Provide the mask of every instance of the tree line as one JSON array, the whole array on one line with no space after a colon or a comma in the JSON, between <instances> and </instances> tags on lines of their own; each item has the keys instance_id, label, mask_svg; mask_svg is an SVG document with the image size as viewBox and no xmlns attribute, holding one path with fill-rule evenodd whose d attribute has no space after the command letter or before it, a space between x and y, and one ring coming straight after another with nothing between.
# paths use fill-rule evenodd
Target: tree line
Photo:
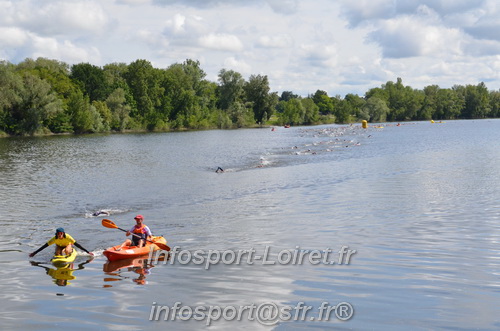
<instances>
[{"instance_id":1,"label":"tree line","mask_svg":"<svg viewBox=\"0 0 500 331\"><path fill-rule=\"evenodd\" d=\"M217 128L222 129L248 127L263 125L308 125L330 123L346 123L364 120L375 122L444 119L500 117L500 91L489 91L484 83L447 88L431 85L419 90L404 85L399 77L395 83L390 81L380 87L370 89L363 97L353 94L331 97L320 89L304 98L291 91L271 92L267 75L251 75L247 81L237 71L221 69L216 83L208 80L198 61L188 59L182 63L175 63L164 69L154 67L149 61L141 59L128 64L122 63L112 63L100 67L85 62L70 66L64 62L43 58L27 59L16 65L5 61L0 61L0 135L26 135L60 133L89 133L119 131L156 131Z\"/></svg>"}]
</instances>

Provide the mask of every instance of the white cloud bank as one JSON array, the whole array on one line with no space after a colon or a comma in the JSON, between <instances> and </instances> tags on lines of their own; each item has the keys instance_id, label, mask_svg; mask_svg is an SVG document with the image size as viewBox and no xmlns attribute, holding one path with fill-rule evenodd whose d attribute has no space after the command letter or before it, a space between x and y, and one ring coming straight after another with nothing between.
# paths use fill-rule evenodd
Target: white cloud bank
<instances>
[{"instance_id":1,"label":"white cloud bank","mask_svg":"<svg viewBox=\"0 0 500 331\"><path fill-rule=\"evenodd\" d=\"M223 68L235 70L247 77L251 74L268 75L272 90L289 90L304 96L321 88L331 95L351 93L363 94L370 88L401 77L404 83L419 89L431 84L449 87L455 84L476 84L483 80L490 89L500 89L500 5L498 0L361 0L317 1L295 0L100 0L53 1L47 0L0 0L0 58L17 64L27 57L47 57L70 63L88 62L98 65L114 62L129 63L137 59L147 59L158 67L165 67L188 58L199 60L209 79L216 81L218 72Z\"/></svg>"}]
</instances>

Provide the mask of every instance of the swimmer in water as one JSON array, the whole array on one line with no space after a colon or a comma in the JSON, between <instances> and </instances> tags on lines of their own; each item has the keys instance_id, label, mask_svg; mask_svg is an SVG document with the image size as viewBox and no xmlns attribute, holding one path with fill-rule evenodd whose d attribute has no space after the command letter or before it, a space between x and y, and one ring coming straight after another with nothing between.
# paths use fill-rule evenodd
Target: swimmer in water
<instances>
[{"instance_id":1,"label":"swimmer in water","mask_svg":"<svg viewBox=\"0 0 500 331\"><path fill-rule=\"evenodd\" d=\"M102 211L97 211L92 214L92 216L109 216L110 214L109 212L105 211L100 210Z\"/></svg>"}]
</instances>

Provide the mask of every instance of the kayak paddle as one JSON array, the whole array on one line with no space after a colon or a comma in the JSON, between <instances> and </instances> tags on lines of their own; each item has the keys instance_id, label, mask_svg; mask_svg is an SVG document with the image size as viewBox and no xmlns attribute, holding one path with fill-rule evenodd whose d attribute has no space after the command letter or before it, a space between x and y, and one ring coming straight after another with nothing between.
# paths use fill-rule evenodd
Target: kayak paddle
<instances>
[{"instance_id":1,"label":"kayak paddle","mask_svg":"<svg viewBox=\"0 0 500 331\"><path fill-rule=\"evenodd\" d=\"M115 223L108 219L102 219L102 224L104 227L118 229L124 232L128 232L128 231L121 228L116 225ZM167 245L162 243L156 242L149 240L146 239L147 241L152 243L159 247L161 249L166 251L170 251L172 249ZM141 237L133 233L131 233L132 235L140 238Z\"/></svg>"}]
</instances>

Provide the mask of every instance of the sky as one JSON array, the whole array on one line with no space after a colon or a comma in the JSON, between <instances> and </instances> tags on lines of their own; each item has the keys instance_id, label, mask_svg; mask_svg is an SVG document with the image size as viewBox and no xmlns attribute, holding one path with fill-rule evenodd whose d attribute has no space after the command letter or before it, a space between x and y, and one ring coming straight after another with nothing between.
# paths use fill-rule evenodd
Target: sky
<instances>
[{"instance_id":1,"label":"sky","mask_svg":"<svg viewBox=\"0 0 500 331\"><path fill-rule=\"evenodd\" d=\"M484 82L489 90L500 90L500 0L66 0L0 0L0 59L16 64L27 58L43 57L61 61L70 65L83 62L101 66L114 62L130 63L138 59L148 60L155 68L164 68L187 59L198 60L208 80L216 82L221 69L238 71L247 81L251 75L264 75L268 77L271 90L280 93L287 90L304 97L321 89L331 96L353 93L362 96L370 89L401 78L404 84L420 90L429 85L437 85L443 88Z\"/></svg>"}]
</instances>

